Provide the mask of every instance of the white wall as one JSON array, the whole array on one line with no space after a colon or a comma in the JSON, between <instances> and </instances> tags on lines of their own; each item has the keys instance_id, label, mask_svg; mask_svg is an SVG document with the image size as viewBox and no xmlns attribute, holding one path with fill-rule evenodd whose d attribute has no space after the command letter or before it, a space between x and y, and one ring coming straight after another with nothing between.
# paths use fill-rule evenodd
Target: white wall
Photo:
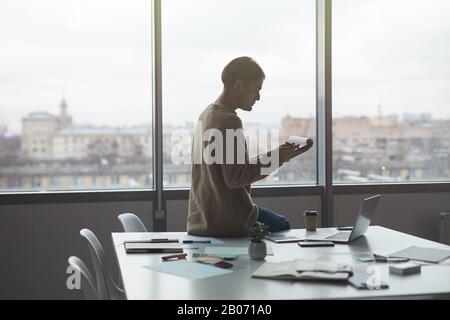
<instances>
[{"instance_id":1,"label":"white wall","mask_svg":"<svg viewBox=\"0 0 450 320\"><path fill-rule=\"evenodd\" d=\"M372 224L380 225L403 232L434 241L439 241L439 212L450 212L450 193L418 193L396 194L383 194L378 204L374 219ZM363 198L368 195L339 195L335 197L334 207L335 209L335 225L351 225L355 215Z\"/></svg>"},{"instance_id":2,"label":"white wall","mask_svg":"<svg viewBox=\"0 0 450 320\"><path fill-rule=\"evenodd\" d=\"M83 228L89 228L94 232L102 243L110 260L115 263L115 258L112 249L110 231L118 232L122 231L117 215L123 212L134 212L143 220L146 226L151 227L152 202L116 202L114 203L78 203L35 205L6 205L0 206L0 237L2 246L0 262L0 299L72 299L81 297L80 292L70 291L66 288L66 278L67 258L72 255L80 257L93 272L86 240L79 235L79 231Z\"/></svg>"}]
</instances>

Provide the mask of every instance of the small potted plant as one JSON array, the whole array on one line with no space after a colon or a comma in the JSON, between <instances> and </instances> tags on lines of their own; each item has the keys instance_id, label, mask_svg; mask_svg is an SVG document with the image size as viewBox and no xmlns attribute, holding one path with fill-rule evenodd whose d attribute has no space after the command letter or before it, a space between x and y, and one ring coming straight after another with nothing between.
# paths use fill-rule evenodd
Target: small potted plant
<instances>
[{"instance_id":1,"label":"small potted plant","mask_svg":"<svg viewBox=\"0 0 450 320\"><path fill-rule=\"evenodd\" d=\"M256 224L250 228L248 234L250 238L249 247L248 253L250 258L256 260L260 260L264 259L267 253L266 243L263 240L269 232L269 226L265 224L260 222L256 222Z\"/></svg>"}]
</instances>

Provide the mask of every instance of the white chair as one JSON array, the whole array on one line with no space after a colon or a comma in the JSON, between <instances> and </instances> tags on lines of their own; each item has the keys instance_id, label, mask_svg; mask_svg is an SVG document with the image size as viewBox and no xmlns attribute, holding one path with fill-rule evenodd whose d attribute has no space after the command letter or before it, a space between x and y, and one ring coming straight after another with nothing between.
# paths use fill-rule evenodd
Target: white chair
<instances>
[{"instance_id":1,"label":"white chair","mask_svg":"<svg viewBox=\"0 0 450 320\"><path fill-rule=\"evenodd\" d=\"M118 216L118 218L122 225L124 232L147 232L147 230L145 226L139 218L135 214L131 213L123 213Z\"/></svg>"},{"instance_id":2,"label":"white chair","mask_svg":"<svg viewBox=\"0 0 450 320\"><path fill-rule=\"evenodd\" d=\"M81 286L86 300L97 300L98 298L97 292L92 275L87 267L82 260L75 256L72 256L68 258L69 265L74 269L79 272L82 277L81 282Z\"/></svg>"},{"instance_id":3,"label":"white chair","mask_svg":"<svg viewBox=\"0 0 450 320\"><path fill-rule=\"evenodd\" d=\"M91 257L94 265L96 276L97 290L99 299L123 300L127 298L126 297L124 290L119 287L114 280L111 272L102 246L98 239L92 231L88 229L82 229L79 234L88 241Z\"/></svg>"}]
</instances>

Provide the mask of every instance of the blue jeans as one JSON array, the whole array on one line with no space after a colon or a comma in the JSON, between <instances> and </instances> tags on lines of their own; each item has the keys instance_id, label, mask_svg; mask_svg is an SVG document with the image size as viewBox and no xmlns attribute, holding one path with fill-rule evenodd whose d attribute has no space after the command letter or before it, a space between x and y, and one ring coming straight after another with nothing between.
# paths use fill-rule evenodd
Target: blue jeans
<instances>
[{"instance_id":1,"label":"blue jeans","mask_svg":"<svg viewBox=\"0 0 450 320\"><path fill-rule=\"evenodd\" d=\"M286 217L268 209L264 208L259 208L259 210L258 221L263 223L269 226L269 230L270 232L274 232L291 229L290 228L290 224Z\"/></svg>"}]
</instances>

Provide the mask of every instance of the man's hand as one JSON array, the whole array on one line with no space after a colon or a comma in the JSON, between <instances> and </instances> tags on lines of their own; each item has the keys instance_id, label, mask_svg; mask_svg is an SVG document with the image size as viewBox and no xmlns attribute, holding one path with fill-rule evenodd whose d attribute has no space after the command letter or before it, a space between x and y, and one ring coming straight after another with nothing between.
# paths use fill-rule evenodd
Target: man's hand
<instances>
[{"instance_id":1,"label":"man's hand","mask_svg":"<svg viewBox=\"0 0 450 320\"><path fill-rule=\"evenodd\" d=\"M299 148L298 145L286 143L279 147L279 153L280 165L301 154L305 152L310 149L313 145L313 143L307 144Z\"/></svg>"}]
</instances>

